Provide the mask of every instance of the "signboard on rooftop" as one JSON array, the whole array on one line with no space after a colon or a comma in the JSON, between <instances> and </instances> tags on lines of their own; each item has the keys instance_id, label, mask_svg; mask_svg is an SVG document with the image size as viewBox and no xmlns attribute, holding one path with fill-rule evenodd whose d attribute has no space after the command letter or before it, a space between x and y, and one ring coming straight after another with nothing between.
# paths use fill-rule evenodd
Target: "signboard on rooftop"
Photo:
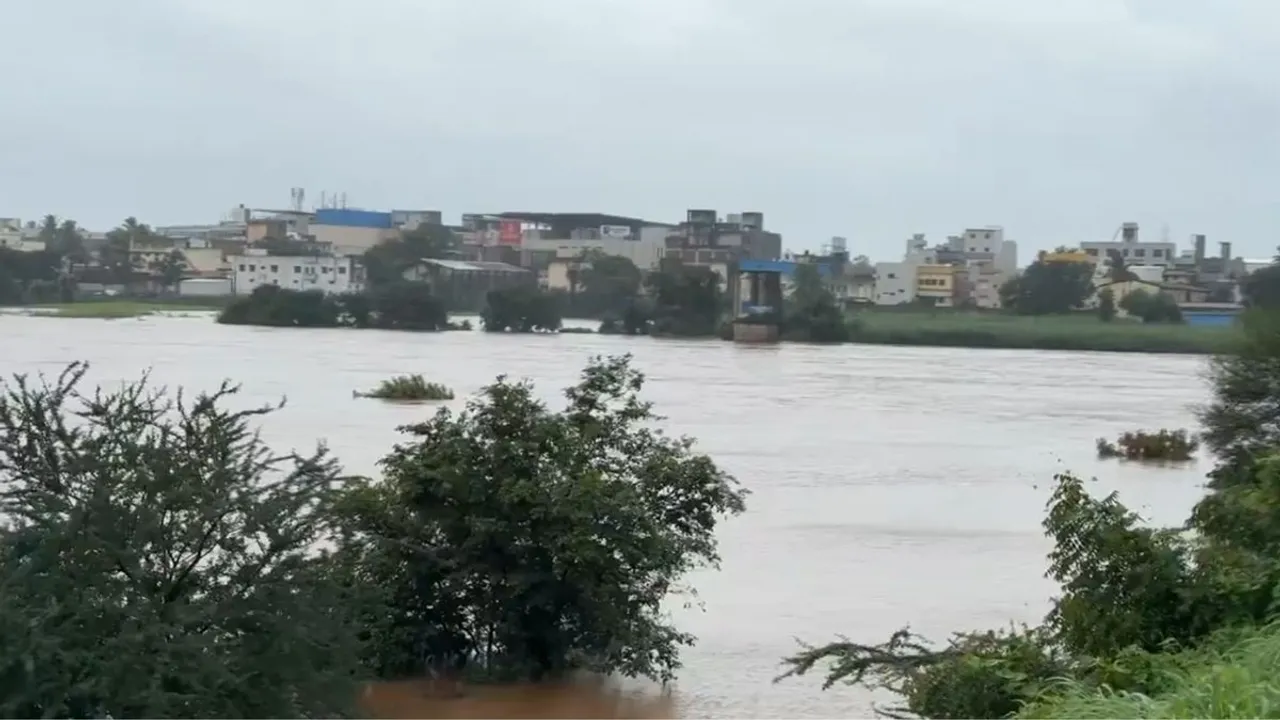
<instances>
[{"instance_id":1,"label":"signboard on rooftop","mask_svg":"<svg viewBox=\"0 0 1280 720\"><path fill-rule=\"evenodd\" d=\"M632 233L632 229L628 226L612 225L601 225L599 229L601 237L611 239L623 239L631 237Z\"/></svg>"}]
</instances>

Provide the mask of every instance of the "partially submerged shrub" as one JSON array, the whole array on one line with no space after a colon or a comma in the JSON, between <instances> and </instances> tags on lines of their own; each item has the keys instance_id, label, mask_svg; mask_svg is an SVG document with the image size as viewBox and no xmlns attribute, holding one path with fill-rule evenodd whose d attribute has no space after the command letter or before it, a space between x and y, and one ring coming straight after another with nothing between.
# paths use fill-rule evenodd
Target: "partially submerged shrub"
<instances>
[{"instance_id":1,"label":"partially submerged shrub","mask_svg":"<svg viewBox=\"0 0 1280 720\"><path fill-rule=\"evenodd\" d=\"M1153 433L1143 431L1125 432L1113 443L1104 438L1097 439L1097 450L1099 458L1121 458L1129 460L1162 461L1188 461L1192 459L1200 443L1195 436L1182 429L1174 431L1162 429Z\"/></svg>"},{"instance_id":2,"label":"partially submerged shrub","mask_svg":"<svg viewBox=\"0 0 1280 720\"><path fill-rule=\"evenodd\" d=\"M389 400L450 400L454 398L454 393L446 386L436 383L428 383L421 374L398 376L385 380L375 389L367 393L355 393L357 397L362 397Z\"/></svg>"}]
</instances>

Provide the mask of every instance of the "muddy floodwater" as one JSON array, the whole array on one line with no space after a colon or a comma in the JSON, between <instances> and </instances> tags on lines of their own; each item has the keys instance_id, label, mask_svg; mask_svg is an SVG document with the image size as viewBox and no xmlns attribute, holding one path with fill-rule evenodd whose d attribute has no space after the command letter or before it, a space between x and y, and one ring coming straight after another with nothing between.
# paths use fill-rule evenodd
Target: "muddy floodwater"
<instances>
[{"instance_id":1,"label":"muddy floodwater","mask_svg":"<svg viewBox=\"0 0 1280 720\"><path fill-rule=\"evenodd\" d=\"M92 380L107 383L136 379L148 368L157 383L207 389L228 378L243 384L243 402L258 404L288 398L287 407L267 419L263 435L278 446L306 449L325 441L350 471L368 473L397 438L394 427L423 417L426 408L353 399L352 394L395 374L420 373L455 390L454 406L499 374L530 378L552 403L592 355L630 352L649 379L647 394L673 431L686 434L752 491L748 512L724 525L721 534L723 569L693 576L702 607L671 603L675 621L698 637L669 696L644 687L621 691L585 685L469 691L462 699L426 701L422 684L390 684L371 689L376 715L406 717L551 717L832 718L866 715L873 697L854 687L821 691L818 677L771 683L798 638L825 642L838 634L876 642L903 625L940 639L950 632L1040 619L1053 589L1044 577L1046 544L1039 526L1052 475L1067 470L1097 478L1097 491L1118 490L1129 505L1158 522L1177 522L1201 493L1206 462L1181 469L1149 468L1095 459L1094 440L1130 429L1193 427L1192 407L1206 398L1202 357L862 346L744 347L718 341L666 341L591 335L497 336L475 333L416 334L375 331L271 329L215 325L207 315L110 320L0 316L0 373L56 371L71 360L89 360Z\"/></svg>"}]
</instances>

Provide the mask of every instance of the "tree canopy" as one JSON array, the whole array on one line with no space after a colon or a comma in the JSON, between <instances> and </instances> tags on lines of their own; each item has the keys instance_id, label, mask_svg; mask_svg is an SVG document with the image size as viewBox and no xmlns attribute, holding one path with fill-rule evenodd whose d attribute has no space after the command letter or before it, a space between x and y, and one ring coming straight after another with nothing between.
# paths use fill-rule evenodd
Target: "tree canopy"
<instances>
[{"instance_id":1,"label":"tree canopy","mask_svg":"<svg viewBox=\"0 0 1280 720\"><path fill-rule=\"evenodd\" d=\"M1063 314L1083 308L1094 291L1092 280L1093 266L1087 263L1052 261L1041 258L1027 267L1021 275L1006 282L999 291L1003 307L1010 309L1019 314L1028 315Z\"/></svg>"},{"instance_id":2,"label":"tree canopy","mask_svg":"<svg viewBox=\"0 0 1280 720\"><path fill-rule=\"evenodd\" d=\"M440 259L453 257L458 250L459 240L451 229L443 225L423 223L412 230L401 233L400 237L380 243L365 252L362 259L366 272L366 279L370 286L393 284L404 281L404 273L425 259Z\"/></svg>"},{"instance_id":3,"label":"tree canopy","mask_svg":"<svg viewBox=\"0 0 1280 720\"><path fill-rule=\"evenodd\" d=\"M361 585L383 589L385 607L373 608L373 665L383 677L421 673L424 665L505 678L542 678L581 669L669 680L679 664L678 649L694 639L670 625L660 605L688 570L718 563L715 529L720 518L742 511L745 493L707 457L693 452L691 440L668 437L653 429L652 407L638 397L644 378L624 357L591 361L578 384L566 390L567 407L554 412L536 398L531 385L499 378L457 414L445 409L426 422L402 429L410 437L383 461L384 480L365 487L352 504L357 529L350 547Z\"/></svg>"},{"instance_id":4,"label":"tree canopy","mask_svg":"<svg viewBox=\"0 0 1280 720\"><path fill-rule=\"evenodd\" d=\"M139 383L118 390L93 392L82 388L86 366L75 364L53 382L19 376L0 396L0 572L0 713L7 717L285 717L346 716L354 708L361 645L357 626L342 617L349 589L328 572L322 544L336 540L333 509L339 469L322 451L306 456L271 453L248 423L267 410L228 411L221 406L234 390L232 386L183 401Z\"/></svg>"},{"instance_id":5,"label":"tree canopy","mask_svg":"<svg viewBox=\"0 0 1280 720\"><path fill-rule=\"evenodd\" d=\"M686 265L672 258L665 258L658 270L649 273L645 279L645 287L653 302L653 333L686 336L710 336L717 334L722 314L722 302L721 277L713 270L704 266Z\"/></svg>"},{"instance_id":6,"label":"tree canopy","mask_svg":"<svg viewBox=\"0 0 1280 720\"><path fill-rule=\"evenodd\" d=\"M383 459L381 479L346 477L323 449L307 455L275 452L252 427L273 408L232 410L234 386L188 398L139 381L110 391L84 389L86 366L77 364L53 381L20 376L0 388L0 518L0 711L7 717L344 717L356 714L361 682L455 671L472 678L535 680L582 670L670 680L693 637L673 626L661 603L670 595L690 591L680 582L689 571L718 564L716 529L720 521L743 510L746 492L687 439L663 435L628 357L592 360L557 411L539 401L531 384L499 378L456 413L446 410L403 430L407 438Z\"/></svg>"},{"instance_id":7,"label":"tree canopy","mask_svg":"<svg viewBox=\"0 0 1280 720\"><path fill-rule=\"evenodd\" d=\"M561 328L562 318L561 299L558 294L549 292L530 284L492 290L487 294L485 307L480 315L484 329L489 332L553 332Z\"/></svg>"}]
</instances>

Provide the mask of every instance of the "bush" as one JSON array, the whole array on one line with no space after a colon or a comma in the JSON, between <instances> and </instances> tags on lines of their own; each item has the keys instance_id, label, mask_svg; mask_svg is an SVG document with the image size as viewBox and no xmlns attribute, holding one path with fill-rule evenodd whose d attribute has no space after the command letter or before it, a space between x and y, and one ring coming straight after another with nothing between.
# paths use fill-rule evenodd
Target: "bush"
<instances>
[{"instance_id":1,"label":"bush","mask_svg":"<svg viewBox=\"0 0 1280 720\"><path fill-rule=\"evenodd\" d=\"M457 414L443 409L427 422L402 429L411 437L383 460L384 480L356 489L351 498L351 541L343 547L356 584L380 590L383 606L370 610L371 666L381 677L414 676L429 668L490 678L535 679L558 676L578 669L670 679L679 665L678 650L694 639L671 626L662 602L688 570L718 563L716 530L719 518L743 510L744 492L706 456L693 453L690 440L668 438L652 428L651 406L637 398L644 380L625 357L591 362L577 385L567 389L568 407L554 412L536 399L531 385L498 379Z\"/></svg>"},{"instance_id":2,"label":"bush","mask_svg":"<svg viewBox=\"0 0 1280 720\"><path fill-rule=\"evenodd\" d=\"M450 400L454 399L454 393L444 385L426 382L422 375L415 375L398 376L382 381L378 387L367 393L356 393L360 397L389 400L418 401Z\"/></svg>"},{"instance_id":3,"label":"bush","mask_svg":"<svg viewBox=\"0 0 1280 720\"><path fill-rule=\"evenodd\" d=\"M404 282L379 287L363 293L326 294L318 290L297 291L268 285L258 287L248 296L233 300L219 315L218 322L225 324L254 325L285 327L344 327L426 331L452 329L443 304L433 296L430 287L424 283Z\"/></svg>"},{"instance_id":4,"label":"bush","mask_svg":"<svg viewBox=\"0 0 1280 720\"><path fill-rule=\"evenodd\" d=\"M7 717L340 717L352 714L363 646L351 612L362 591L335 578L327 548L337 540L333 523L339 468L321 451L306 457L270 451L248 424L269 410L229 411L221 406L236 390L226 386L211 394L176 400L142 382L110 392L80 390L86 366L74 364L55 381L36 382L19 375L0 395L0 641L0 715Z\"/></svg>"},{"instance_id":5,"label":"bush","mask_svg":"<svg viewBox=\"0 0 1280 720\"><path fill-rule=\"evenodd\" d=\"M1128 460L1149 461L1191 461L1200 444L1195 436L1182 429L1174 431L1162 429L1154 433L1139 431L1123 433L1114 444L1104 438L1098 438L1096 445L1099 458L1123 458Z\"/></svg>"},{"instance_id":6,"label":"bush","mask_svg":"<svg viewBox=\"0 0 1280 720\"><path fill-rule=\"evenodd\" d=\"M486 305L480 317L486 332L517 332L521 333L544 332L553 332L560 329L562 322L561 297L557 294L542 290L535 286L520 286L488 292Z\"/></svg>"}]
</instances>

